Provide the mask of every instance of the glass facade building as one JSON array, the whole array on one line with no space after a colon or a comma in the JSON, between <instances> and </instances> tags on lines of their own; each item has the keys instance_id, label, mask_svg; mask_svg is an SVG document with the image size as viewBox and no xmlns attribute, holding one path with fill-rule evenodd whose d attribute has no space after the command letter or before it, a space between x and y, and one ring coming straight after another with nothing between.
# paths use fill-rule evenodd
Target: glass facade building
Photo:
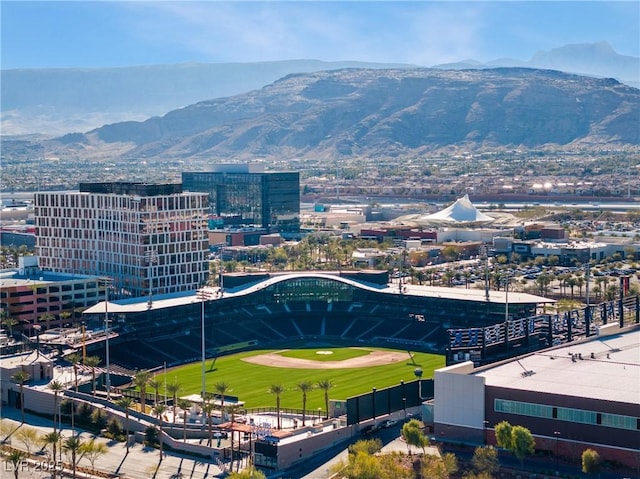
<instances>
[{"instance_id":1,"label":"glass facade building","mask_svg":"<svg viewBox=\"0 0 640 479\"><path fill-rule=\"evenodd\" d=\"M299 231L300 193L299 172L265 172L255 171L248 165L244 168L217 168L213 171L205 172L182 172L183 189L187 191L208 193L209 197L209 212L214 218L212 224L214 228L240 227L259 227L271 231L295 233Z\"/></svg>"}]
</instances>

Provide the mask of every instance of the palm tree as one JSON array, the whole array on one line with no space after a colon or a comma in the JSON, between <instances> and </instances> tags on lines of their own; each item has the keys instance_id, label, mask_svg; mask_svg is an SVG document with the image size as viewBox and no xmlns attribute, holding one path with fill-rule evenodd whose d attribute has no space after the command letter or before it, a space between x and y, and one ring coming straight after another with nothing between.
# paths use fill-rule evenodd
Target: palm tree
<instances>
[{"instance_id":1,"label":"palm tree","mask_svg":"<svg viewBox=\"0 0 640 479\"><path fill-rule=\"evenodd\" d=\"M79 461L78 454L82 451L83 447L83 443L78 436L73 435L65 440L62 447L65 452L71 455L71 459L73 479L77 478L76 477L77 463Z\"/></svg>"},{"instance_id":2,"label":"palm tree","mask_svg":"<svg viewBox=\"0 0 640 479\"><path fill-rule=\"evenodd\" d=\"M189 408L190 408L192 403L189 401L185 399L179 399L178 402L178 407L183 410L183 440L186 441L186 430L187 412ZM174 422L175 420L175 412L174 414Z\"/></svg>"},{"instance_id":3,"label":"palm tree","mask_svg":"<svg viewBox=\"0 0 640 479\"><path fill-rule=\"evenodd\" d=\"M69 354L66 358L68 362L72 364L74 373L74 386L76 393L78 390L78 365L80 361L81 357L78 353L71 353L73 354Z\"/></svg>"},{"instance_id":4,"label":"palm tree","mask_svg":"<svg viewBox=\"0 0 640 479\"><path fill-rule=\"evenodd\" d=\"M280 408L280 404L281 394L284 393L285 389L281 384L274 384L270 386L270 387L268 392L276 395L276 402L277 424L277 429L279 430L281 429Z\"/></svg>"},{"instance_id":5,"label":"palm tree","mask_svg":"<svg viewBox=\"0 0 640 479\"><path fill-rule=\"evenodd\" d=\"M44 435L42 439L45 447L50 445L52 453L51 460L55 462L56 460L57 445L61 438L60 433L56 432L51 432ZM54 466L52 473L52 478L55 479L56 468Z\"/></svg>"},{"instance_id":6,"label":"palm tree","mask_svg":"<svg viewBox=\"0 0 640 479\"><path fill-rule=\"evenodd\" d=\"M221 418L224 422L224 398L226 393L230 391L230 385L227 383L223 382L219 382L214 385L214 387L215 391L220 395L221 401L220 409L221 411Z\"/></svg>"},{"instance_id":7,"label":"palm tree","mask_svg":"<svg viewBox=\"0 0 640 479\"><path fill-rule=\"evenodd\" d=\"M152 388L154 389L154 405L158 404L159 400L159 394L160 382L156 376L154 374L148 381L148 385Z\"/></svg>"},{"instance_id":8,"label":"palm tree","mask_svg":"<svg viewBox=\"0 0 640 479\"><path fill-rule=\"evenodd\" d=\"M167 392L171 394L172 395L173 405L173 412L172 410L173 418L173 422L175 425L176 419L177 396L177 393L181 390L181 385L176 381L178 380L174 380L174 382L167 385Z\"/></svg>"},{"instance_id":9,"label":"palm tree","mask_svg":"<svg viewBox=\"0 0 640 479\"><path fill-rule=\"evenodd\" d=\"M134 378L134 382L136 386L140 389L140 395L141 411L146 414L146 388L151 378L151 373L147 371L139 371Z\"/></svg>"},{"instance_id":10,"label":"palm tree","mask_svg":"<svg viewBox=\"0 0 640 479\"><path fill-rule=\"evenodd\" d=\"M98 356L87 356L84 361L84 365L91 368L92 374L92 394L95 394L96 388L96 384L95 369L99 364L101 360Z\"/></svg>"},{"instance_id":11,"label":"palm tree","mask_svg":"<svg viewBox=\"0 0 640 479\"><path fill-rule=\"evenodd\" d=\"M12 449L11 451L5 460L6 462L11 464L15 479L18 479L18 474L24 461L28 456L26 452L16 449Z\"/></svg>"},{"instance_id":12,"label":"palm tree","mask_svg":"<svg viewBox=\"0 0 640 479\"><path fill-rule=\"evenodd\" d=\"M28 381L30 377L29 373L25 370L21 370L16 373L12 376L12 380L18 383L20 388L20 395L21 417L21 422L24 423L24 383Z\"/></svg>"},{"instance_id":13,"label":"palm tree","mask_svg":"<svg viewBox=\"0 0 640 479\"><path fill-rule=\"evenodd\" d=\"M12 327L20 323L19 322L18 320L12 317L8 316L2 318L1 324L9 328L9 336L12 337L13 335Z\"/></svg>"},{"instance_id":14,"label":"palm tree","mask_svg":"<svg viewBox=\"0 0 640 479\"><path fill-rule=\"evenodd\" d=\"M306 411L307 393L313 389L313 384L309 381L303 381L296 385L297 389L302 392L303 399L302 406L303 411L302 412L302 426L305 426L306 415Z\"/></svg>"},{"instance_id":15,"label":"palm tree","mask_svg":"<svg viewBox=\"0 0 640 479\"><path fill-rule=\"evenodd\" d=\"M130 431L129 424L129 410L133 402L131 398L123 396L116 402L118 406L124 408L126 425L125 426L125 435L126 449L127 455L129 452L129 429Z\"/></svg>"},{"instance_id":16,"label":"palm tree","mask_svg":"<svg viewBox=\"0 0 640 479\"><path fill-rule=\"evenodd\" d=\"M209 437L208 441L208 445L211 446L213 434L212 425L212 413L215 408L215 404L207 400L205 400L202 405L202 409L204 414L207 419Z\"/></svg>"},{"instance_id":17,"label":"palm tree","mask_svg":"<svg viewBox=\"0 0 640 479\"><path fill-rule=\"evenodd\" d=\"M50 323L52 319L55 319L55 317L51 314L47 312L42 314L39 319L40 322L44 321L46 325L46 330L50 329Z\"/></svg>"},{"instance_id":18,"label":"palm tree","mask_svg":"<svg viewBox=\"0 0 640 479\"><path fill-rule=\"evenodd\" d=\"M328 392L334 385L331 380L327 379L319 380L316 386L324 392L324 397L326 413L327 420L329 416L329 396Z\"/></svg>"},{"instance_id":19,"label":"palm tree","mask_svg":"<svg viewBox=\"0 0 640 479\"><path fill-rule=\"evenodd\" d=\"M154 411L159 421L159 439L160 459L162 462L163 450L163 419L162 417L165 412L167 408L165 404L157 403L154 407Z\"/></svg>"},{"instance_id":20,"label":"palm tree","mask_svg":"<svg viewBox=\"0 0 640 479\"><path fill-rule=\"evenodd\" d=\"M53 431L56 432L56 413L58 410L58 394L65 389L63 384L57 380L53 380L47 387L54 392L54 408L53 419L54 417L53 426ZM61 418L58 413L58 426L60 427Z\"/></svg>"}]
</instances>

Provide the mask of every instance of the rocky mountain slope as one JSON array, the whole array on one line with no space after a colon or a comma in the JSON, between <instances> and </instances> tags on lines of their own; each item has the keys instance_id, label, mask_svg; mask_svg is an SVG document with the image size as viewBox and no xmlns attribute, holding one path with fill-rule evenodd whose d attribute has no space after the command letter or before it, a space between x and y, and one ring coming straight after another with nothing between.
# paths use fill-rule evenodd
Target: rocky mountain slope
<instances>
[{"instance_id":1,"label":"rocky mountain slope","mask_svg":"<svg viewBox=\"0 0 640 479\"><path fill-rule=\"evenodd\" d=\"M480 70L392 69L385 70L349 69L288 76L261 89L244 94L202 102L141 122L118 123L102 127L85 134L68 135L47 145L47 151L89 157L96 151L110 151L112 155L127 158L245 160L260 158L284 159L309 157L335 159L346 157L418 157L430 152L552 147L573 148L614 148L640 145L640 91L611 79L597 79L552 71L517 68Z\"/></svg>"}]
</instances>

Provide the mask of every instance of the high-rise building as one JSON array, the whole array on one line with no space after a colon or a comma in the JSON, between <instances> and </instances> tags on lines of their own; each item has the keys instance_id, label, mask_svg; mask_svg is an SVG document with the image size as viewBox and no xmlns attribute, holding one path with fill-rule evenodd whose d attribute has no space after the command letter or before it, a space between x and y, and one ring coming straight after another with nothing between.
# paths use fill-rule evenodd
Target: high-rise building
<instances>
[{"instance_id":1,"label":"high-rise building","mask_svg":"<svg viewBox=\"0 0 640 479\"><path fill-rule=\"evenodd\" d=\"M45 270L70 273L98 275L111 278L110 294L114 298L149 296L152 300L152 295L193 290L202 285L208 274L208 245L206 221L208 198L205 193L183 192L181 184L152 184L118 182L114 183L92 183L80 184L79 192L44 192L35 194L36 249L40 257L40 266Z\"/></svg>"},{"instance_id":2,"label":"high-rise building","mask_svg":"<svg viewBox=\"0 0 640 479\"><path fill-rule=\"evenodd\" d=\"M270 232L295 233L299 232L300 196L299 172L265 172L262 164L222 164L213 166L210 172L182 172L182 179L184 190L208 193L210 213L214 219L211 225L214 228L243 227L256 227L263 228Z\"/></svg>"}]
</instances>

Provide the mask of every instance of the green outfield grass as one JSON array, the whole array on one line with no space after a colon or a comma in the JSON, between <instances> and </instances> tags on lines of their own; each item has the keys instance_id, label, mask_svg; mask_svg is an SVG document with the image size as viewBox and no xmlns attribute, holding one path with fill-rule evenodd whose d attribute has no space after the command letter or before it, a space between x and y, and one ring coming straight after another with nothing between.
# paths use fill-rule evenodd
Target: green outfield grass
<instances>
[{"instance_id":1,"label":"green outfield grass","mask_svg":"<svg viewBox=\"0 0 640 479\"><path fill-rule=\"evenodd\" d=\"M347 348L322 348L320 349L292 349L284 351L278 351L277 354L287 357L301 359L321 361L339 361L364 356L370 354L373 349ZM330 352L332 354L322 354L320 353Z\"/></svg>"},{"instance_id":2,"label":"green outfield grass","mask_svg":"<svg viewBox=\"0 0 640 479\"><path fill-rule=\"evenodd\" d=\"M251 364L241 360L243 358L280 350L256 350L217 358L215 362L209 358L206 363L206 377L207 391L214 392L216 382L229 383L230 389L227 394L237 396L245 403L246 407L275 407L275 396L268 392L270 385L281 383L287 390L281 396L281 406L285 408L302 408L302 394L296 389L296 385L305 380L315 383L320 380L329 379L334 385L329 394L331 399L343 399L370 391L374 387L379 389L398 384L401 380L408 381L415 380L414 370L418 367L423 370L423 378L433 377L433 370L445 366L445 357L440 355L412 352L413 362L405 350L407 360L381 366L344 369L295 369L271 367ZM167 384L176 381L182 386L179 395L199 394L201 387L201 363L197 362L167 371L166 378ZM319 350L330 350L334 352L332 360L348 358L361 355L361 350L349 348L329 348L320 347L311 349L295 349L296 357L319 359L315 353ZM307 409L311 410L324 407L323 391L315 389L309 393L307 399ZM164 374L160 373L156 376L160 384L164 383ZM370 348L380 350L391 350L383 348Z\"/></svg>"}]
</instances>

